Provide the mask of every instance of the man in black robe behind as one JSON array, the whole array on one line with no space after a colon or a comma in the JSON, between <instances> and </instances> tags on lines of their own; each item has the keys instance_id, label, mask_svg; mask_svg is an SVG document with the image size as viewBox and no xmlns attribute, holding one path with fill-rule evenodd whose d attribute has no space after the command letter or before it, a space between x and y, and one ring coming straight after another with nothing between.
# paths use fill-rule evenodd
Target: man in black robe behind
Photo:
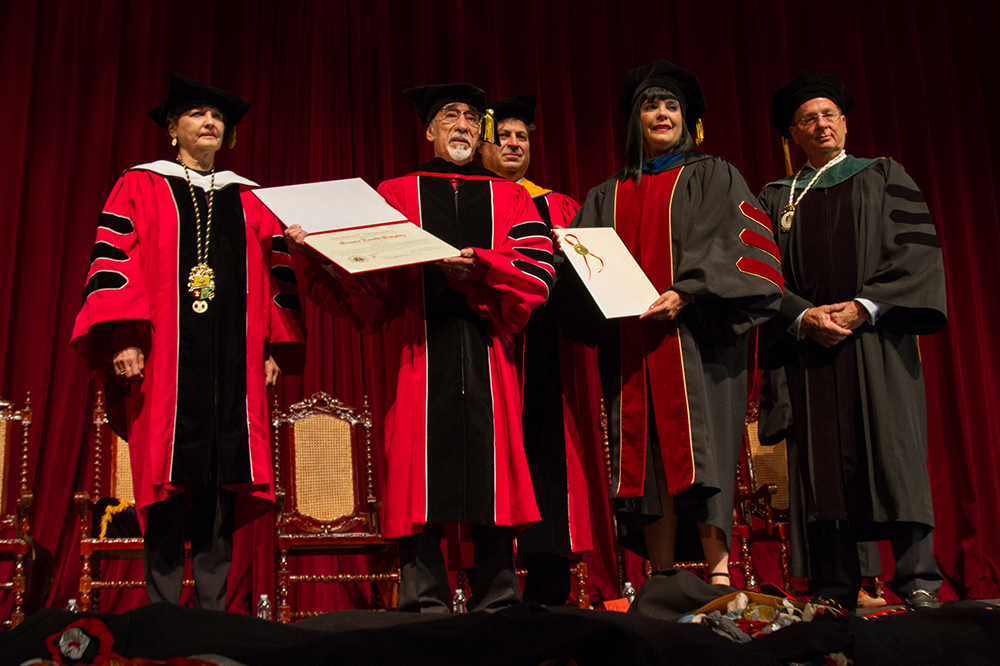
<instances>
[{"instance_id":1,"label":"man in black robe behind","mask_svg":"<svg viewBox=\"0 0 1000 666\"><path fill-rule=\"evenodd\" d=\"M847 115L854 99L837 75L804 72L774 94L769 118L779 132L802 147L809 161L796 175L767 185L758 199L776 227L786 288L764 363L784 370L791 407L791 424L776 425L763 408L762 431L787 431L794 555L810 579L811 592L821 601L854 608L861 580L857 543L889 538L897 563L892 588L910 608L934 608L942 578L932 550L933 515L926 463L926 411L917 335L936 332L946 323L945 286L942 256L932 220L920 191L898 163L890 159L858 159L846 155Z\"/></svg>"},{"instance_id":2,"label":"man in black robe behind","mask_svg":"<svg viewBox=\"0 0 1000 666\"><path fill-rule=\"evenodd\" d=\"M582 345L573 345L562 334L552 314L543 305L535 309L523 333L523 438L536 499L542 520L521 533L515 541L526 570L523 600L557 606L565 604L571 589L571 558L579 561L580 554L593 549L589 500L584 463L588 450L596 456L600 450L595 394L599 391L595 353ZM548 230L568 227L581 206L570 197L538 186L525 177L531 162L531 144L535 133L536 95L520 95L492 102L498 143L482 142L479 147L484 166L499 175L526 188Z\"/></svg>"}]
</instances>

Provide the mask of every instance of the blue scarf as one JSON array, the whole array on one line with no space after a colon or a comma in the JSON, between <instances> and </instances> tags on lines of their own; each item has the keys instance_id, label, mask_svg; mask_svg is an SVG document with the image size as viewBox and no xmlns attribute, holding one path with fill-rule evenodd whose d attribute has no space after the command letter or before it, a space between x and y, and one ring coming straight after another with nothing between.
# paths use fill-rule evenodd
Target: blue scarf
<instances>
[{"instance_id":1,"label":"blue scarf","mask_svg":"<svg viewBox=\"0 0 1000 666\"><path fill-rule=\"evenodd\" d=\"M658 173L667 169L688 157L699 156L703 154L692 151L687 152L675 153L669 153L665 155L644 161L642 169L643 173Z\"/></svg>"}]
</instances>

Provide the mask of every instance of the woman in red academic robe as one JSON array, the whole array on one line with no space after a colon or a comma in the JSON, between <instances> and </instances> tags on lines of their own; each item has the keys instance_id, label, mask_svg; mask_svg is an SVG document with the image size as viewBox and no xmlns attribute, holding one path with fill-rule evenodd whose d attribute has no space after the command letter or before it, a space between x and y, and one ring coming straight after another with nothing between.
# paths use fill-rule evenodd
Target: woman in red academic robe
<instances>
[{"instance_id":1,"label":"woman in red academic robe","mask_svg":"<svg viewBox=\"0 0 1000 666\"><path fill-rule=\"evenodd\" d=\"M231 172L215 170L215 154L227 138L233 146L236 125L251 106L232 94L174 74L165 101L149 115L167 130L178 153L175 161L160 161L129 168L117 182L101 214L81 307L74 327L73 344L87 359L94 375L105 381L112 427L129 442L138 518L144 534L146 584L150 601L180 601L185 535L190 538L198 605L223 611L234 529L271 509L274 501L266 389L281 372L297 372L301 365L304 338L294 273L277 220L245 189L257 185Z\"/></svg>"},{"instance_id":2,"label":"woman in red academic robe","mask_svg":"<svg viewBox=\"0 0 1000 666\"><path fill-rule=\"evenodd\" d=\"M697 76L662 59L630 72L621 103L629 122L625 169L591 191L572 227L613 227L661 296L640 316L608 321L597 311L579 279L559 279L549 307L563 313L564 330L581 341L598 345L604 397L608 408L613 470L612 489L621 544L650 560L655 571L674 567L679 518L695 521L712 583L727 584L736 467L746 411L747 338L751 329L775 314L784 283L770 225L737 168L724 159L694 152L693 139L706 106Z\"/></svg>"}]
</instances>

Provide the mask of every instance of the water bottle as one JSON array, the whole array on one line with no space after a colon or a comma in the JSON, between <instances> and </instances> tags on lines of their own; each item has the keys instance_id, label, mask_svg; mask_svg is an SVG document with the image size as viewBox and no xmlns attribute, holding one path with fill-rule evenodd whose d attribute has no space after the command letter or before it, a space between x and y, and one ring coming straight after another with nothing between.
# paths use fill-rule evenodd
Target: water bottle
<instances>
[{"instance_id":1,"label":"water bottle","mask_svg":"<svg viewBox=\"0 0 1000 666\"><path fill-rule=\"evenodd\" d=\"M261 594L256 609L256 618L269 621L272 620L272 606L267 594Z\"/></svg>"},{"instance_id":2,"label":"water bottle","mask_svg":"<svg viewBox=\"0 0 1000 666\"><path fill-rule=\"evenodd\" d=\"M463 588L459 587L455 591L453 599L453 613L466 613L466 597Z\"/></svg>"},{"instance_id":3,"label":"water bottle","mask_svg":"<svg viewBox=\"0 0 1000 666\"><path fill-rule=\"evenodd\" d=\"M76 613L79 613L81 610L75 598L70 598L66 607L66 610Z\"/></svg>"},{"instance_id":4,"label":"water bottle","mask_svg":"<svg viewBox=\"0 0 1000 666\"><path fill-rule=\"evenodd\" d=\"M623 598L625 598L628 602L631 606L631 604L635 598L636 592L630 581L625 580L622 592Z\"/></svg>"}]
</instances>

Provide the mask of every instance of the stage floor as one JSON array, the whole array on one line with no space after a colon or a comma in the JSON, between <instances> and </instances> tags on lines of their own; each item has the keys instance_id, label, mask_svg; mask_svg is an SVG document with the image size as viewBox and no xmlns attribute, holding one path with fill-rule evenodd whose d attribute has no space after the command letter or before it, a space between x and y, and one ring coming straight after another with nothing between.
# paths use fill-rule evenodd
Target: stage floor
<instances>
[{"instance_id":1,"label":"stage floor","mask_svg":"<svg viewBox=\"0 0 1000 666\"><path fill-rule=\"evenodd\" d=\"M76 614L57 609L43 609L12 631L0 635L0 665L16 666L32 658L49 657L46 640L82 618L96 618L106 625L113 639L113 652L128 658L158 659L209 654L222 655L248 666L294 664L461 664L546 666L623 664L634 665L699 664L770 665L807 661L824 653L844 652L858 664L995 664L1000 662L1000 613L989 601L948 602L937 610L899 614L872 620L856 616L846 622L800 623L741 646L699 625L681 624L621 613L523 605L492 614L476 613L438 617L367 611L336 611L288 626L244 616L162 604L149 605L120 615Z\"/></svg>"}]
</instances>

